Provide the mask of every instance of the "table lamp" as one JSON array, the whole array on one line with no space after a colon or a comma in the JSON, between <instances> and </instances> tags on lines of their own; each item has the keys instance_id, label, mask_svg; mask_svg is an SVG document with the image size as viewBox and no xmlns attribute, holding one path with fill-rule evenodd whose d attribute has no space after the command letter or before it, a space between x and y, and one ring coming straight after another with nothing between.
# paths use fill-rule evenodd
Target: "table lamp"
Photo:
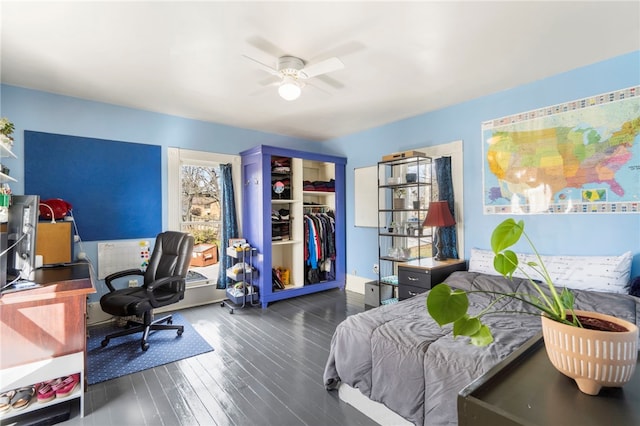
<instances>
[{"instance_id":1,"label":"table lamp","mask_svg":"<svg viewBox=\"0 0 640 426\"><path fill-rule=\"evenodd\" d=\"M441 233L441 227L446 227L454 225L455 221L450 212L448 201L435 201L430 203L427 215L423 223L423 227L436 227L436 254L433 258L437 261L441 261L447 259L441 255L442 244Z\"/></svg>"}]
</instances>

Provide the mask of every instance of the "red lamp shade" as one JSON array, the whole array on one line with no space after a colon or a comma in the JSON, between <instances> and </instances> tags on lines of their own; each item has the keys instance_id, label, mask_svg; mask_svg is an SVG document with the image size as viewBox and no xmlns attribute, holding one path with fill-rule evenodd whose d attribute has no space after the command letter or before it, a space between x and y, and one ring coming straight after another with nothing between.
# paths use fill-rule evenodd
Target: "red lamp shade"
<instances>
[{"instance_id":1,"label":"red lamp shade","mask_svg":"<svg viewBox=\"0 0 640 426\"><path fill-rule=\"evenodd\" d=\"M428 213L423 223L423 227L436 227L436 252L433 259L437 261L442 261L446 259L442 253L442 248L441 227L446 227L454 225L455 221L450 212L448 202L446 201L436 201L430 203Z\"/></svg>"},{"instance_id":2,"label":"red lamp shade","mask_svg":"<svg viewBox=\"0 0 640 426\"><path fill-rule=\"evenodd\" d=\"M446 201L434 201L429 204L429 209L426 217L423 223L423 227L446 227L454 225L456 223L450 212L448 202Z\"/></svg>"}]
</instances>

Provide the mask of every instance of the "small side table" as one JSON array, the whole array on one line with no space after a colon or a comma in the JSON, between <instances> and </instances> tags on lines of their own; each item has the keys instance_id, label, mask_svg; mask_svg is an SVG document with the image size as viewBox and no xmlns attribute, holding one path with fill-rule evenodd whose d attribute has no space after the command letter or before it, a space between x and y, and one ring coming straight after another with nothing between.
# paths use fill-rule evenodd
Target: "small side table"
<instances>
[{"instance_id":1,"label":"small side table","mask_svg":"<svg viewBox=\"0 0 640 426\"><path fill-rule=\"evenodd\" d=\"M398 282L399 300L403 300L424 292L429 290L434 286L445 281L448 276L453 272L466 270L467 266L465 260L459 259L447 259L443 261L437 261L432 258L425 258L404 263L398 265Z\"/></svg>"}]
</instances>

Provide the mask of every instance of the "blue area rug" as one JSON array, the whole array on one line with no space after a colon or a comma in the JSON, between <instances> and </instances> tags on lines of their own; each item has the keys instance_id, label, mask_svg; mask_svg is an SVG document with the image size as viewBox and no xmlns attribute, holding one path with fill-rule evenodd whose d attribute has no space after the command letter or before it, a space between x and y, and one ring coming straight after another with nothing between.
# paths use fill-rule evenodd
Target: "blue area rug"
<instances>
[{"instance_id":1,"label":"blue area rug","mask_svg":"<svg viewBox=\"0 0 640 426\"><path fill-rule=\"evenodd\" d=\"M152 331L147 341L150 345L148 351L142 351L140 343L141 333L111 339L108 345L103 348L100 343L106 335L120 329L113 325L91 328L87 344L87 378L90 385L148 369L214 350L187 321L179 314L173 313L173 324L184 325L184 333L178 337L176 330L166 330ZM158 313L158 317L163 315Z\"/></svg>"}]
</instances>

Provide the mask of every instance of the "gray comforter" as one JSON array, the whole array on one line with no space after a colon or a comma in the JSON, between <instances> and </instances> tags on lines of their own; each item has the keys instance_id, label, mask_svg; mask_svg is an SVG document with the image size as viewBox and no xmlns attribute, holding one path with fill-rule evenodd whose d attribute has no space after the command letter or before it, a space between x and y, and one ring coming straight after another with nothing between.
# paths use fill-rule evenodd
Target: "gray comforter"
<instances>
[{"instance_id":1,"label":"gray comforter","mask_svg":"<svg viewBox=\"0 0 640 426\"><path fill-rule=\"evenodd\" d=\"M508 302L507 310L528 311L535 315L494 314L482 318L490 326L495 340L492 345L482 348L471 346L466 338L453 338L450 325L442 329L431 319L426 310L426 293L392 305L382 306L347 318L336 328L324 374L324 384L328 390L336 389L341 382L356 388L370 399L379 402L416 425L457 425L456 401L458 392L541 330L539 315L527 305L517 301ZM628 295L575 291L577 310L595 310L640 324L640 299ZM507 292L534 292L527 280L515 279L511 282L502 277L468 272L455 272L445 281L452 287L470 290L479 289ZM469 295L472 313L485 307L491 296L473 292Z\"/></svg>"}]
</instances>

